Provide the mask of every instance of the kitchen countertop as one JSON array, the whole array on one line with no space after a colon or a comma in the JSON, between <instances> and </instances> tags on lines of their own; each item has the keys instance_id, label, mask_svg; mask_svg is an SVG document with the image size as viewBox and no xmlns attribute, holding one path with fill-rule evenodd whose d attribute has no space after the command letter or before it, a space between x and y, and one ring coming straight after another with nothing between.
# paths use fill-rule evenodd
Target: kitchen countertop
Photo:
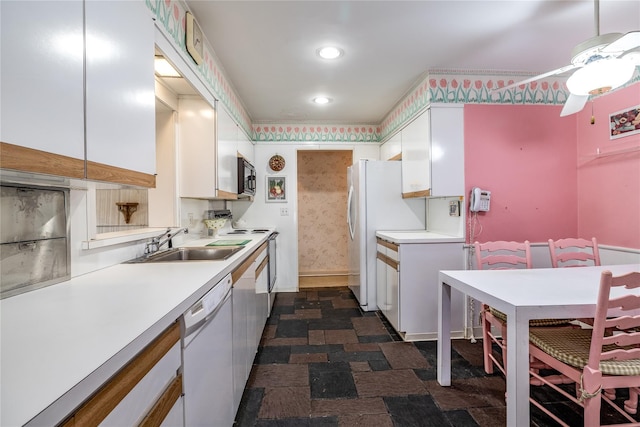
<instances>
[{"instance_id":1,"label":"kitchen countertop","mask_svg":"<svg viewBox=\"0 0 640 427\"><path fill-rule=\"evenodd\" d=\"M240 251L225 261L196 261L192 262L120 264L80 276L67 281L0 301L1 334L0 367L2 378L0 386L0 426L50 425L63 419L92 392L107 380L165 329L175 321L225 275L237 268L248 255L267 239L268 234L251 234L238 236L237 240L252 239ZM185 242L182 246L204 246L218 238L205 238ZM233 236L224 236L226 241Z\"/></svg>"},{"instance_id":2,"label":"kitchen countertop","mask_svg":"<svg viewBox=\"0 0 640 427\"><path fill-rule=\"evenodd\" d=\"M384 240L397 244L410 244L433 243L453 243L460 242L464 243L464 237L459 236L455 236L426 231L427 230L407 230L405 231L377 231L376 236Z\"/></svg>"}]
</instances>

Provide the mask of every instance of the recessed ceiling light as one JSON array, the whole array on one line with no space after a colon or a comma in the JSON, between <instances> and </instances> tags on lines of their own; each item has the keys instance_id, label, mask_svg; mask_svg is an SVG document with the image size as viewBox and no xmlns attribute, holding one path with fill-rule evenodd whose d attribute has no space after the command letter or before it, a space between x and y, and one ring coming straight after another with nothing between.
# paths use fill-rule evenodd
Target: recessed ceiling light
<instances>
[{"instance_id":1,"label":"recessed ceiling light","mask_svg":"<svg viewBox=\"0 0 640 427\"><path fill-rule=\"evenodd\" d=\"M175 69L164 57L156 56L154 63L154 69L156 74L161 77L182 77Z\"/></svg>"},{"instance_id":2,"label":"recessed ceiling light","mask_svg":"<svg viewBox=\"0 0 640 427\"><path fill-rule=\"evenodd\" d=\"M321 57L325 59L335 59L340 57L344 55L344 51L341 49L336 47L330 46L326 46L328 47L324 47L317 50L317 54Z\"/></svg>"},{"instance_id":3,"label":"recessed ceiling light","mask_svg":"<svg viewBox=\"0 0 640 427\"><path fill-rule=\"evenodd\" d=\"M320 97L315 97L313 100L314 103L319 104L326 104L331 102L333 100L327 97L319 96Z\"/></svg>"}]
</instances>

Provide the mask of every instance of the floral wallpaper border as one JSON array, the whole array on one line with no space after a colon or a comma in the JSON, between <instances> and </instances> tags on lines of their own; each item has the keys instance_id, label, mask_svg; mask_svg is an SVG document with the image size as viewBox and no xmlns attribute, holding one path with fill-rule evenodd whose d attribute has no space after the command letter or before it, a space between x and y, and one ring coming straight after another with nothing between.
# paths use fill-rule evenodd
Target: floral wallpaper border
<instances>
[{"instance_id":1,"label":"floral wallpaper border","mask_svg":"<svg viewBox=\"0 0 640 427\"><path fill-rule=\"evenodd\" d=\"M185 32L186 28L185 15L188 8L182 0L145 0L146 6L155 18L159 28L163 31L195 73L199 76L201 80L219 102L223 104L234 119L244 129L247 134L252 135L251 119L224 74L206 38L203 49L203 61L201 65L196 65L191 58L186 49L185 40Z\"/></svg>"},{"instance_id":2,"label":"floral wallpaper border","mask_svg":"<svg viewBox=\"0 0 640 427\"><path fill-rule=\"evenodd\" d=\"M203 51L204 62L198 67L191 59L185 47L185 13L188 9L183 0L145 0L147 6L159 25L202 81L246 132L253 141L293 142L378 143L384 141L432 103L485 104L530 104L563 105L569 94L563 78L552 77L502 91L494 90L531 76L532 74L500 71L440 69L431 69L423 80L419 81L400 102L396 104L379 125L339 124L308 124L270 123L252 124L251 119L219 65L218 60L206 39ZM637 68L634 77L626 86L640 81L640 73Z\"/></svg>"}]
</instances>

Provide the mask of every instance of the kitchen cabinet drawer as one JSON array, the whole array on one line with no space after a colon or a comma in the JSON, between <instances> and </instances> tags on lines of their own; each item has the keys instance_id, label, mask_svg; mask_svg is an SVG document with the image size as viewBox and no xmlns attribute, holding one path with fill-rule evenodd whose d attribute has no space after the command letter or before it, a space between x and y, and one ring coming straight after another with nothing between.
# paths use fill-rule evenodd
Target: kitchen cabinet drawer
<instances>
[{"instance_id":1,"label":"kitchen cabinet drawer","mask_svg":"<svg viewBox=\"0 0 640 427\"><path fill-rule=\"evenodd\" d=\"M167 415L180 397L181 391L181 376L177 374L181 364L179 339L180 335L178 323L176 322L161 334L81 406L62 426L66 427L103 425L111 426L136 425L144 420L144 425L155 425Z\"/></svg>"}]
</instances>

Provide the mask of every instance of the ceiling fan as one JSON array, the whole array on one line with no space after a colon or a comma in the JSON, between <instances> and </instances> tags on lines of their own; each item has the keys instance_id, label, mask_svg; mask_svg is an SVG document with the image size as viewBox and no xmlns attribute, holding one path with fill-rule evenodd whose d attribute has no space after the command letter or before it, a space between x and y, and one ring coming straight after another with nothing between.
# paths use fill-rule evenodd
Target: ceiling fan
<instances>
[{"instance_id":1,"label":"ceiling fan","mask_svg":"<svg viewBox=\"0 0 640 427\"><path fill-rule=\"evenodd\" d=\"M617 33L599 34L599 0L594 0L595 36L577 45L572 51L571 64L503 87L497 90L503 90L518 86L547 77L560 74L577 69L568 79L566 84L570 94L560 115L565 116L579 112L583 109L590 96L604 93L625 83L632 78L636 66L640 64L640 37L640 31L633 31L625 34Z\"/></svg>"}]
</instances>

